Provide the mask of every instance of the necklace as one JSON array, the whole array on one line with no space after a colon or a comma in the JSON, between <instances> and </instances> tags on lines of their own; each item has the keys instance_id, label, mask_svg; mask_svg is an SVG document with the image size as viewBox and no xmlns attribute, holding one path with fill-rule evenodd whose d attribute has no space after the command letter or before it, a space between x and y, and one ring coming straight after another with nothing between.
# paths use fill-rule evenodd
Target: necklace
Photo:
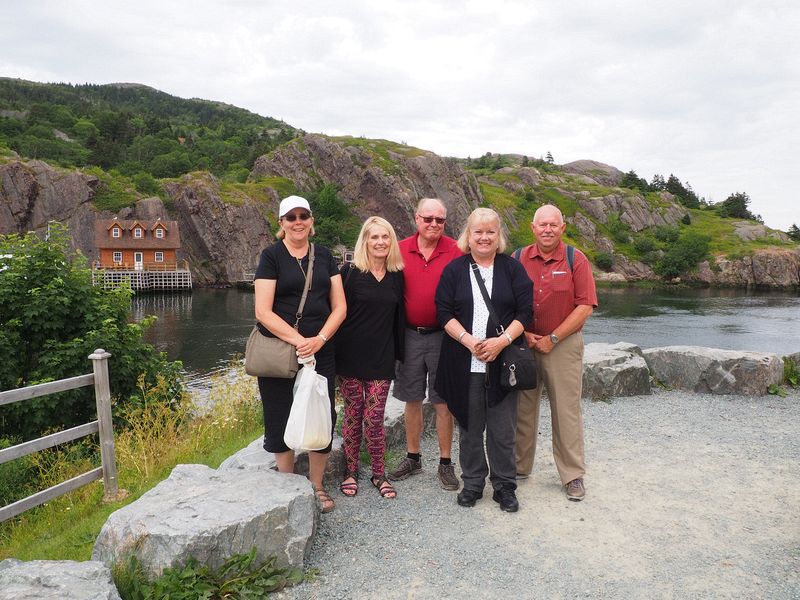
<instances>
[{"instance_id":1,"label":"necklace","mask_svg":"<svg viewBox=\"0 0 800 600\"><path fill-rule=\"evenodd\" d=\"M304 277L307 277L306 272L302 265L302 258L300 258L294 257L296 261L298 266L303 274Z\"/></svg>"}]
</instances>

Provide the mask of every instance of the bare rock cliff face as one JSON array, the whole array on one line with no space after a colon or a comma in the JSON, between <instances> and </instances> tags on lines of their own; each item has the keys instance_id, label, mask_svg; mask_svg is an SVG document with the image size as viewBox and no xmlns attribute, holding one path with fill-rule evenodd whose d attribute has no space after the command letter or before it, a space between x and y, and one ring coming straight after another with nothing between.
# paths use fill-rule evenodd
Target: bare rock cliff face
<instances>
[{"instance_id":1,"label":"bare rock cliff face","mask_svg":"<svg viewBox=\"0 0 800 600\"><path fill-rule=\"evenodd\" d=\"M720 286L731 287L772 287L783 288L800 287L800 248L790 249L764 248L766 249L756 250L752 255L737 259L717 258L713 269L707 260L700 264L698 272L691 275L686 279Z\"/></svg>"},{"instance_id":2,"label":"bare rock cliff face","mask_svg":"<svg viewBox=\"0 0 800 600\"><path fill-rule=\"evenodd\" d=\"M68 225L73 238L73 245L91 259L94 252L94 220L97 213L91 202L98 181L96 177L84 174L78 171L55 168L44 162L13 160L0 166L0 233L4 234L46 230L49 221L59 221Z\"/></svg>"},{"instance_id":3,"label":"bare rock cliff face","mask_svg":"<svg viewBox=\"0 0 800 600\"><path fill-rule=\"evenodd\" d=\"M301 192L310 192L323 183L331 182L340 187L339 196L352 207L355 213L363 218L379 213L392 223L400 237L409 236L414 230L414 211L419 200L425 197L437 197L443 201L448 211L447 234L457 237L469 214L482 201L477 182L454 161L442 158L429 152L414 156L406 156L389 150L390 162L381 165L375 155L361 147L348 145L319 135L310 134L257 159L250 177L279 176L289 178Z\"/></svg>"},{"instance_id":4,"label":"bare rock cliff face","mask_svg":"<svg viewBox=\"0 0 800 600\"><path fill-rule=\"evenodd\" d=\"M255 202L248 198L243 198L241 204L225 202L221 199L218 181L211 174L195 174L183 176L178 183L165 184L165 189L175 202L175 210L180 229L184 256L189 262L193 275L193 281L199 285L223 285L240 280L245 273L252 273L257 265L260 251L274 240L270 225L265 215L276 213L278 196L273 190L274 203L264 204Z\"/></svg>"}]
</instances>

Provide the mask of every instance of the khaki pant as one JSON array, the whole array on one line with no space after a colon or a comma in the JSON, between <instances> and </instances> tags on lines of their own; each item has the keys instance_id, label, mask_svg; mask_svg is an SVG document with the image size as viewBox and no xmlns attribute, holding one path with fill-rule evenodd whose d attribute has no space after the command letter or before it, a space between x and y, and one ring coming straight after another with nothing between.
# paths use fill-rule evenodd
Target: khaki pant
<instances>
[{"instance_id":1,"label":"khaki pant","mask_svg":"<svg viewBox=\"0 0 800 600\"><path fill-rule=\"evenodd\" d=\"M583 421L581 403L584 343L581 332L576 332L557 344L549 354L536 353L538 376L538 388L519 392L515 449L517 473L526 475L532 472L538 432L540 399L543 387L547 388L552 418L552 440L554 459L563 485L574 479L584 477L585 471Z\"/></svg>"}]
</instances>

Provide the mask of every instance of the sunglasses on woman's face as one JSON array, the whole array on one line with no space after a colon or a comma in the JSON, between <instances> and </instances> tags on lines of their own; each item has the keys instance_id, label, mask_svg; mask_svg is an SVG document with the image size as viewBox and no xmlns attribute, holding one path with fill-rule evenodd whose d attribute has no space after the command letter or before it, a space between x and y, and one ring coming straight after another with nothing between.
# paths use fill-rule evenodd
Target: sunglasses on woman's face
<instances>
[{"instance_id":1,"label":"sunglasses on woman's face","mask_svg":"<svg viewBox=\"0 0 800 600\"><path fill-rule=\"evenodd\" d=\"M445 223L446 219L445 217L424 216L418 215L420 219L424 221L427 225L434 221L438 224L441 225Z\"/></svg>"},{"instance_id":2,"label":"sunglasses on woman's face","mask_svg":"<svg viewBox=\"0 0 800 600\"><path fill-rule=\"evenodd\" d=\"M307 212L301 212L303 213L296 214L292 213L286 214L283 218L290 222L295 222L298 218L302 221L306 221L311 218L311 214Z\"/></svg>"}]
</instances>

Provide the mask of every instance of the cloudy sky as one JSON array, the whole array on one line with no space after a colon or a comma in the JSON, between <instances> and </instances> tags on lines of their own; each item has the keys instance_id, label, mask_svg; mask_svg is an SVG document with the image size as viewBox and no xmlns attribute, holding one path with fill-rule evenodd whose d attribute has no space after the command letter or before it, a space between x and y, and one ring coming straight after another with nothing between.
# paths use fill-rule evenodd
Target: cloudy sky
<instances>
[{"instance_id":1,"label":"cloudy sky","mask_svg":"<svg viewBox=\"0 0 800 600\"><path fill-rule=\"evenodd\" d=\"M283 121L310 132L391 139L446 155L477 157L489 151L544 156L549 150L558 163L591 158L650 179L654 173L675 174L708 201L719 202L737 190L750 194L752 211L762 215L767 225L784 230L800 220L795 188L800 156L800 3L790 0L599 1L545 2L533 0L383 1L166 0L129 2L80 0L26 0L0 12L0 75L37 81L84 83L139 82L178 96L221 100Z\"/></svg>"}]
</instances>

